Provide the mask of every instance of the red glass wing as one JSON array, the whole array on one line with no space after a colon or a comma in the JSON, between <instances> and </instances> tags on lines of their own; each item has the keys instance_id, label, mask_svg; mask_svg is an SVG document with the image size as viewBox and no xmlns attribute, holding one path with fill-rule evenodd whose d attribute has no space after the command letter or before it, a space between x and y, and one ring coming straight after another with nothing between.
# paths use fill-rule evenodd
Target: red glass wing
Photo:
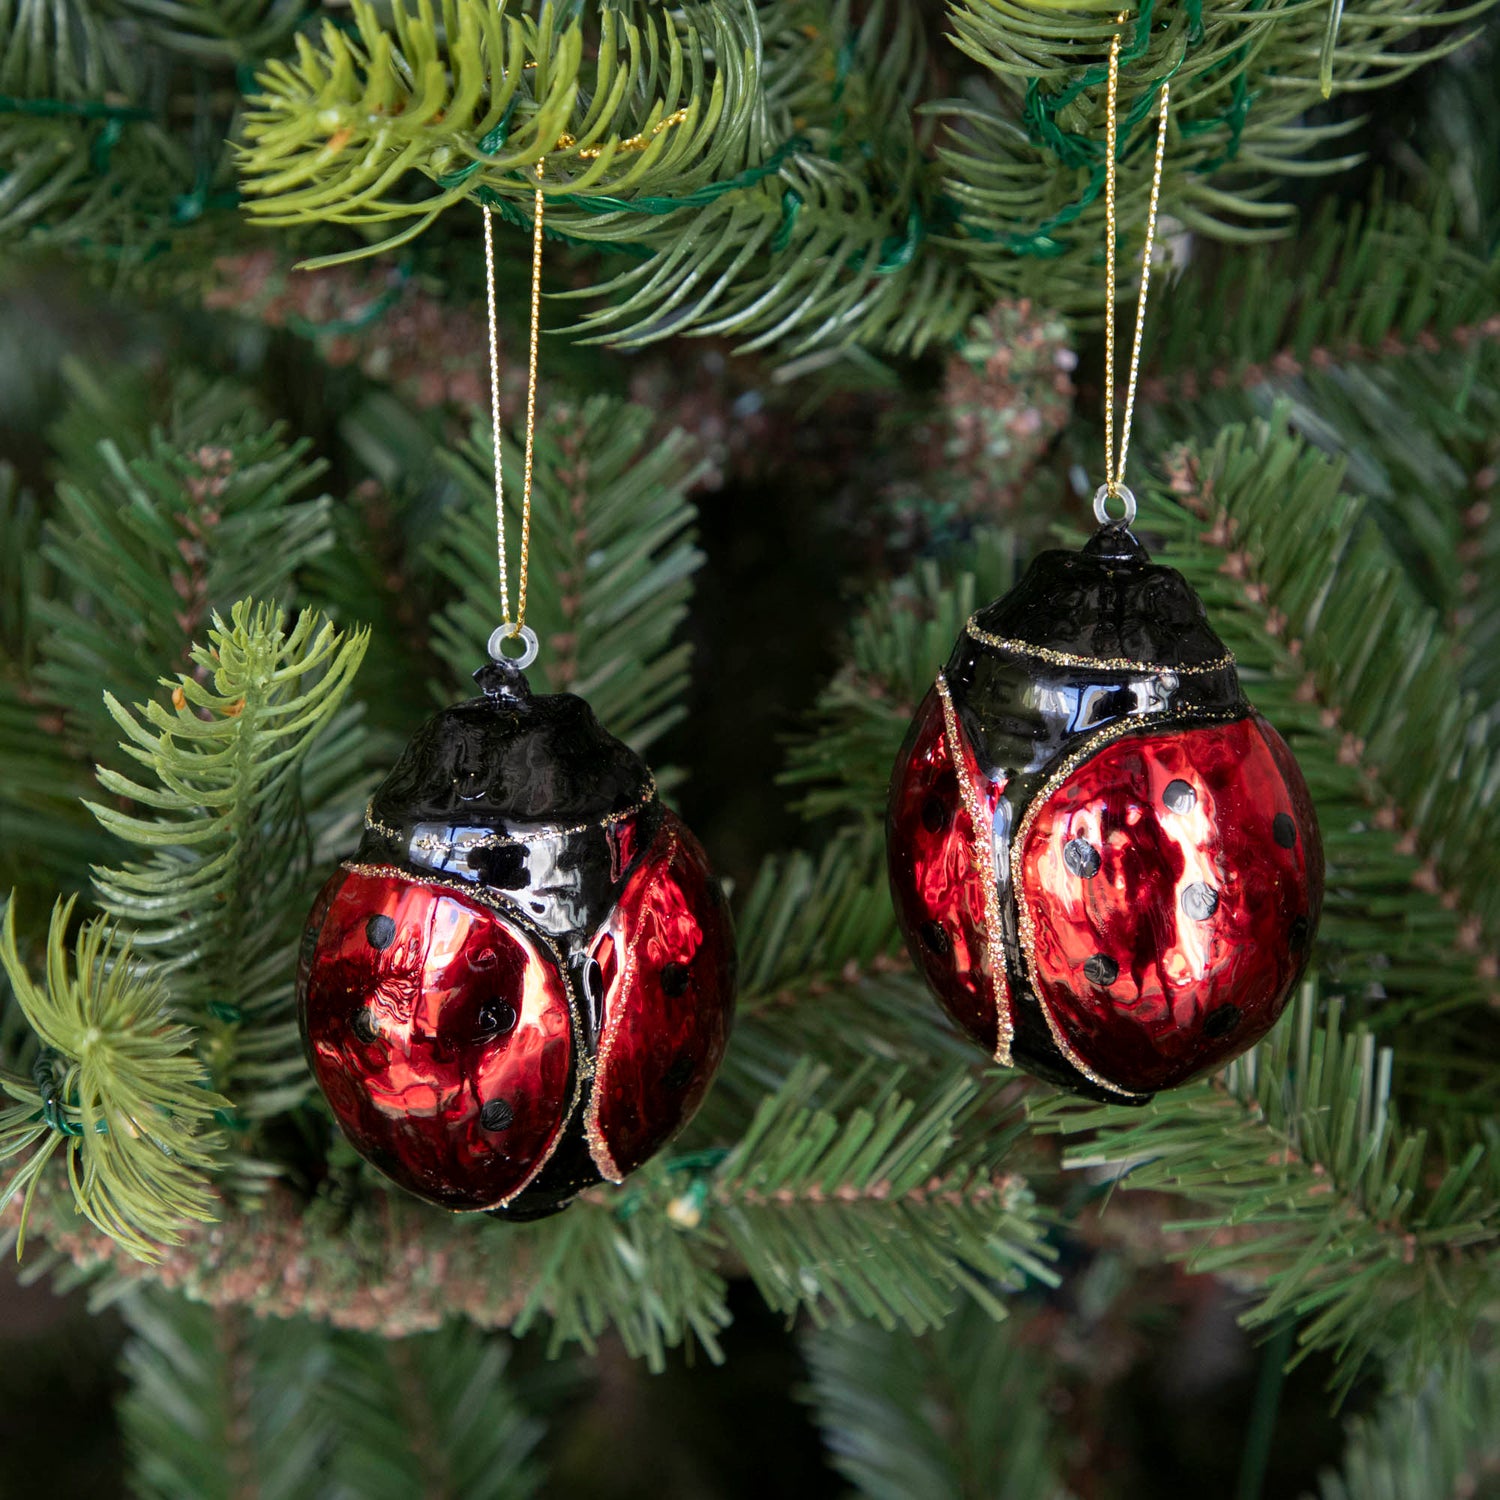
<instances>
[{"instance_id":1,"label":"red glass wing","mask_svg":"<svg viewBox=\"0 0 1500 1500\"><path fill-rule=\"evenodd\" d=\"M1033 813L1020 850L1019 896L1033 919L1033 973L1040 1000L1066 1041L1095 1072L1122 1088L1141 1093L1167 1088L1217 1067L1258 1040L1278 1018L1304 966L1321 900L1322 856L1310 800L1295 762L1265 720L1255 715L1229 724L1116 739L1078 767Z\"/></svg>"},{"instance_id":2,"label":"red glass wing","mask_svg":"<svg viewBox=\"0 0 1500 1500\"><path fill-rule=\"evenodd\" d=\"M637 868L594 946L604 996L603 1023L594 1087L585 1125L590 1149L601 1174L614 1182L640 1165L685 1124L698 1107L723 1056L733 1013L734 965L729 913L700 846L680 821L668 811L647 858Z\"/></svg>"},{"instance_id":3,"label":"red glass wing","mask_svg":"<svg viewBox=\"0 0 1500 1500\"><path fill-rule=\"evenodd\" d=\"M976 854L974 827L961 790L960 773L968 775L975 797L992 812L1001 790L983 779L973 765L955 767L946 739L942 698L934 687L918 709L908 755L898 763L893 779L888 825L887 857L897 914L911 952L944 1009L960 1028L993 1055L999 1042L1000 1008L1009 1003L1004 972L992 973L986 952L986 879Z\"/></svg>"},{"instance_id":4,"label":"red glass wing","mask_svg":"<svg viewBox=\"0 0 1500 1500\"><path fill-rule=\"evenodd\" d=\"M347 871L328 904L300 997L304 1035L317 1079L347 1136L363 1154L398 1183L424 1198L456 1210L498 1206L522 1189L550 1157L569 1111L573 1035L567 991L561 971L548 953L490 909L448 889L401 876Z\"/></svg>"}]
</instances>

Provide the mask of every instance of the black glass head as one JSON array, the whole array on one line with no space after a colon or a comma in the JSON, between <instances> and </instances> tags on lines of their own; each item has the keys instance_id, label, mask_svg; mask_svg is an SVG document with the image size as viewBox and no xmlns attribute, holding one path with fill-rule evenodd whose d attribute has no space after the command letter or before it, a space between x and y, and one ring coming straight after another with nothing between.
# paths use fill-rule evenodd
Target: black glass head
<instances>
[{"instance_id":1,"label":"black glass head","mask_svg":"<svg viewBox=\"0 0 1500 1500\"><path fill-rule=\"evenodd\" d=\"M639 756L603 728L584 699L571 694L534 694L520 670L500 662L475 673L484 695L443 709L420 728L371 800L358 858L363 863L392 865L481 887L547 934L566 943L592 927L613 904L637 855L648 845L661 815L651 773Z\"/></svg>"},{"instance_id":2,"label":"black glass head","mask_svg":"<svg viewBox=\"0 0 1500 1500\"><path fill-rule=\"evenodd\" d=\"M1048 550L1038 555L1014 589L977 613L974 622L983 632L1054 652L1104 661L1122 660L1158 668L1200 667L1227 658L1227 650L1209 623L1201 599L1178 570L1153 563L1141 542L1123 525L1105 525L1079 550Z\"/></svg>"}]
</instances>

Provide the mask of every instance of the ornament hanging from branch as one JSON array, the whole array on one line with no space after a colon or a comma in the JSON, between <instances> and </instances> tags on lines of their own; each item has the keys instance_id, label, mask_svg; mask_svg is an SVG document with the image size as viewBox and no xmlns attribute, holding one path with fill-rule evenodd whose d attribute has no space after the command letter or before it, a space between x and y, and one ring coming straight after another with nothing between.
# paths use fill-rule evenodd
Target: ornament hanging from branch
<instances>
[{"instance_id":1,"label":"ornament hanging from branch","mask_svg":"<svg viewBox=\"0 0 1500 1500\"><path fill-rule=\"evenodd\" d=\"M698 843L659 798L650 770L628 747L604 731L581 697L532 693L525 674L539 646L526 621L544 195L539 183L534 198L531 327L521 539L515 613L511 614L502 494L492 224L485 210L500 595L506 618L489 639L490 663L475 674L483 695L441 711L418 732L368 806L360 849L327 882L307 925L299 974L299 1013L312 1070L340 1126L361 1153L400 1185L438 1205L522 1220L556 1212L588 1185L623 1179L676 1133L700 1104L722 1057L732 1017L735 959L728 908Z\"/></svg>"},{"instance_id":2,"label":"ornament hanging from branch","mask_svg":"<svg viewBox=\"0 0 1500 1500\"><path fill-rule=\"evenodd\" d=\"M1197 594L1177 571L1153 563L1130 529L1137 507L1124 481L1168 117L1168 89L1164 83L1118 467L1113 442L1115 181L1119 36L1110 53L1107 158L1106 480L1094 500L1099 529L1081 552L1044 551L1010 593L974 614L914 720L895 765L888 814L888 864L897 911L915 961L950 1018L1000 1061L1101 1101L1136 1103L1226 1062L1262 1037L1280 1016L1307 962L1321 903L1323 860L1316 819L1304 780L1288 747L1244 697L1232 657L1212 629Z\"/></svg>"}]
</instances>

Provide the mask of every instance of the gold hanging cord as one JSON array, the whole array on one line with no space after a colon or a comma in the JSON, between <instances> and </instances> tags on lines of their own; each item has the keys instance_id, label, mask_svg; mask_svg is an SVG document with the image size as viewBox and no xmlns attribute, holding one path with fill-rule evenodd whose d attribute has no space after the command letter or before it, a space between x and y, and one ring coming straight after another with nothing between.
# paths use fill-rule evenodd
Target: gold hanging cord
<instances>
[{"instance_id":1,"label":"gold hanging cord","mask_svg":"<svg viewBox=\"0 0 1500 1500\"><path fill-rule=\"evenodd\" d=\"M498 344L492 209L484 205L484 250L486 277L492 436L497 537L498 578L503 622L491 635L488 650L492 658L523 669L535 659L538 647L535 633L525 626L529 569L529 552L533 483L545 195L541 183L545 160L538 160L534 192L527 393L524 444L522 513L515 615L511 611L504 513ZM685 121L689 113L684 107L664 117L648 130L618 143L617 151L643 151L661 132ZM513 658L504 655L504 641L517 637L524 647L520 656ZM577 151L580 158L593 159L601 155L604 148L586 147ZM556 143L560 150L576 145L574 136L564 133Z\"/></svg>"},{"instance_id":2,"label":"gold hanging cord","mask_svg":"<svg viewBox=\"0 0 1500 1500\"><path fill-rule=\"evenodd\" d=\"M493 210L484 207L484 249L486 276L490 385L499 591L504 622L491 634L488 650L493 660L509 662L522 670L534 660L538 649L535 634L525 626L534 463L535 414L538 361L541 279L545 197L539 184L534 193L534 207L527 391L521 532L516 611L511 613L505 527L496 297L493 240ZM520 656L512 659L504 654L504 641L519 637L524 648Z\"/></svg>"},{"instance_id":3,"label":"gold hanging cord","mask_svg":"<svg viewBox=\"0 0 1500 1500\"><path fill-rule=\"evenodd\" d=\"M1107 101L1106 210L1106 363L1104 399L1105 433L1105 482L1096 493L1094 503L1095 517L1102 524L1114 523L1129 526L1136 513L1135 498L1124 482L1136 393L1168 123L1169 87L1164 80L1160 90L1159 121L1145 235L1135 326L1120 439L1118 467L1114 460L1115 322L1117 213L1116 202L1119 55L1122 38L1117 30L1110 46ZM1124 515L1111 518L1107 504L1112 498L1123 502ZM1116 24L1123 26L1128 14L1121 11Z\"/></svg>"}]
</instances>

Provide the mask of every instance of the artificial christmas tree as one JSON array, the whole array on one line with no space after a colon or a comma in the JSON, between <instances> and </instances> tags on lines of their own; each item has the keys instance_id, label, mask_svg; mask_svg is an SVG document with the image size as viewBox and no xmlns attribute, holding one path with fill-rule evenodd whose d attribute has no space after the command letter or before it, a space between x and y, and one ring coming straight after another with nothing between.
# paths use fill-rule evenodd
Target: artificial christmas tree
<instances>
[{"instance_id":1,"label":"artificial christmas tree","mask_svg":"<svg viewBox=\"0 0 1500 1500\"><path fill-rule=\"evenodd\" d=\"M1 1486L168 1496L837 1493L891 1496L1483 1493L1496 1463L1496 1006L1500 999L1499 598L1500 188L1493 27L1480 4L1149 4L1127 12L969 1L297 5L0 0L0 865L6 891L0 1169L25 1274L89 1298L93 1321L53 1325L0 1363ZM1162 85L1172 94L1133 452L1140 541L1200 596L1249 700L1301 764L1327 863L1321 922L1285 1017L1229 1066L1135 1108L1073 1097L983 1058L933 1006L900 938L881 847L888 777L909 723L971 616L1047 548L1084 542L1101 433L1107 56L1119 36L1119 265L1140 241ZM480 207L493 214L506 508L518 524L536 193L548 231L533 475L531 692L582 696L700 836L735 913L741 998L720 1073L685 1132L621 1183L584 1186L565 1213L526 1223L446 1213L386 1182L341 1137L301 1049L295 989L303 921L329 871L359 843L367 802L420 724L460 697L499 609ZM746 1451L747 1411L777 1436Z\"/></svg>"}]
</instances>

